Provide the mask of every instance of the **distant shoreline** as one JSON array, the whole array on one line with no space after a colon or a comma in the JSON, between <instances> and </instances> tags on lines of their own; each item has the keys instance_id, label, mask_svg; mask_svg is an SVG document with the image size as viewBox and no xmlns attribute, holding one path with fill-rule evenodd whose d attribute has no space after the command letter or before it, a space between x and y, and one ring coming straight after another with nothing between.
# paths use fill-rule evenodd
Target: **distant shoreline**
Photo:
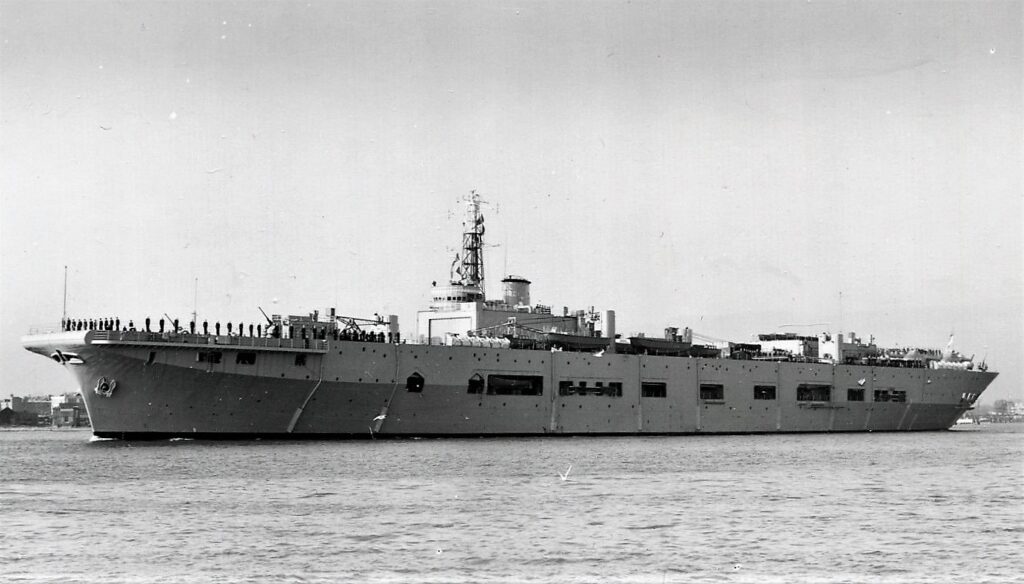
<instances>
[{"instance_id":1,"label":"distant shoreline","mask_svg":"<svg viewBox=\"0 0 1024 584\"><path fill-rule=\"evenodd\" d=\"M40 426L0 426L0 432L12 432L35 431L64 432L69 432L92 431L92 427L62 427Z\"/></svg>"}]
</instances>

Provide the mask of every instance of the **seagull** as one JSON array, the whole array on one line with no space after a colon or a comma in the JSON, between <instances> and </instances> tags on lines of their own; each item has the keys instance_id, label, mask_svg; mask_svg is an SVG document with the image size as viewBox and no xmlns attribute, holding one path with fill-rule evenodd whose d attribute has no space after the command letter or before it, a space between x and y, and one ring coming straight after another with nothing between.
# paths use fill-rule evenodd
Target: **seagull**
<instances>
[{"instance_id":1,"label":"seagull","mask_svg":"<svg viewBox=\"0 0 1024 584\"><path fill-rule=\"evenodd\" d=\"M568 478L572 468L572 464L570 464L565 472L566 473L559 473L559 475L562 481L567 481Z\"/></svg>"},{"instance_id":2,"label":"seagull","mask_svg":"<svg viewBox=\"0 0 1024 584\"><path fill-rule=\"evenodd\" d=\"M386 418L386 414L381 414L374 418L373 417L373 421L380 421L385 419Z\"/></svg>"},{"instance_id":3,"label":"seagull","mask_svg":"<svg viewBox=\"0 0 1024 584\"><path fill-rule=\"evenodd\" d=\"M593 356L598 357L604 356L603 355L606 349L601 349L593 354Z\"/></svg>"}]
</instances>

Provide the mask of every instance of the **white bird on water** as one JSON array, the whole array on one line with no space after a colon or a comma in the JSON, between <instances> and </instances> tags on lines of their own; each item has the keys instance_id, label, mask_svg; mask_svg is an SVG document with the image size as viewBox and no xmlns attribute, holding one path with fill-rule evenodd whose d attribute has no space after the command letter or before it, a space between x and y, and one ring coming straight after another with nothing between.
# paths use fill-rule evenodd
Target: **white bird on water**
<instances>
[{"instance_id":1,"label":"white bird on water","mask_svg":"<svg viewBox=\"0 0 1024 584\"><path fill-rule=\"evenodd\" d=\"M567 481L568 478L572 468L572 464L570 464L565 472L566 473L559 473L559 475L562 481Z\"/></svg>"}]
</instances>

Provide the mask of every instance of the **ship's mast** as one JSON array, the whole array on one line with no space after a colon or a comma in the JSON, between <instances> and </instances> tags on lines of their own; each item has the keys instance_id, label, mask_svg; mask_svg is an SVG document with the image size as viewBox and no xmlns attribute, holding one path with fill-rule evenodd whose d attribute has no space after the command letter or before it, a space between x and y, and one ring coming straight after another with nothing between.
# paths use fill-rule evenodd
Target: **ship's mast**
<instances>
[{"instance_id":1,"label":"ship's mast","mask_svg":"<svg viewBox=\"0 0 1024 584\"><path fill-rule=\"evenodd\" d=\"M483 255L484 239L484 218L479 207L486 202L481 200L480 195L474 190L464 199L467 204L466 218L463 224L463 231L462 254L459 267L456 272L461 278L455 283L466 286L479 288L483 295L484 269L484 259Z\"/></svg>"},{"instance_id":2,"label":"ship's mast","mask_svg":"<svg viewBox=\"0 0 1024 584\"><path fill-rule=\"evenodd\" d=\"M67 264L64 267L64 282L63 299L62 322L67 319L67 313L66 309L67 301Z\"/></svg>"}]
</instances>

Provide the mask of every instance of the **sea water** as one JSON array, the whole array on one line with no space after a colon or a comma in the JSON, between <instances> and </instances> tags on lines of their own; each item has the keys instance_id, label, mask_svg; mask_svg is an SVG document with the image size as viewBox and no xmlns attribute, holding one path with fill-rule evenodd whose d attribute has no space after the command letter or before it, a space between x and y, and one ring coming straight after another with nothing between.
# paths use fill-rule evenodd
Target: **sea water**
<instances>
[{"instance_id":1,"label":"sea water","mask_svg":"<svg viewBox=\"0 0 1024 584\"><path fill-rule=\"evenodd\" d=\"M598 438L448 439L338 442L318 441L90 441L89 431L3 431L0 438L0 581L13 582L728 582L1021 582L1024 541L1024 425L1004 424L938 432L900 433Z\"/></svg>"}]
</instances>

